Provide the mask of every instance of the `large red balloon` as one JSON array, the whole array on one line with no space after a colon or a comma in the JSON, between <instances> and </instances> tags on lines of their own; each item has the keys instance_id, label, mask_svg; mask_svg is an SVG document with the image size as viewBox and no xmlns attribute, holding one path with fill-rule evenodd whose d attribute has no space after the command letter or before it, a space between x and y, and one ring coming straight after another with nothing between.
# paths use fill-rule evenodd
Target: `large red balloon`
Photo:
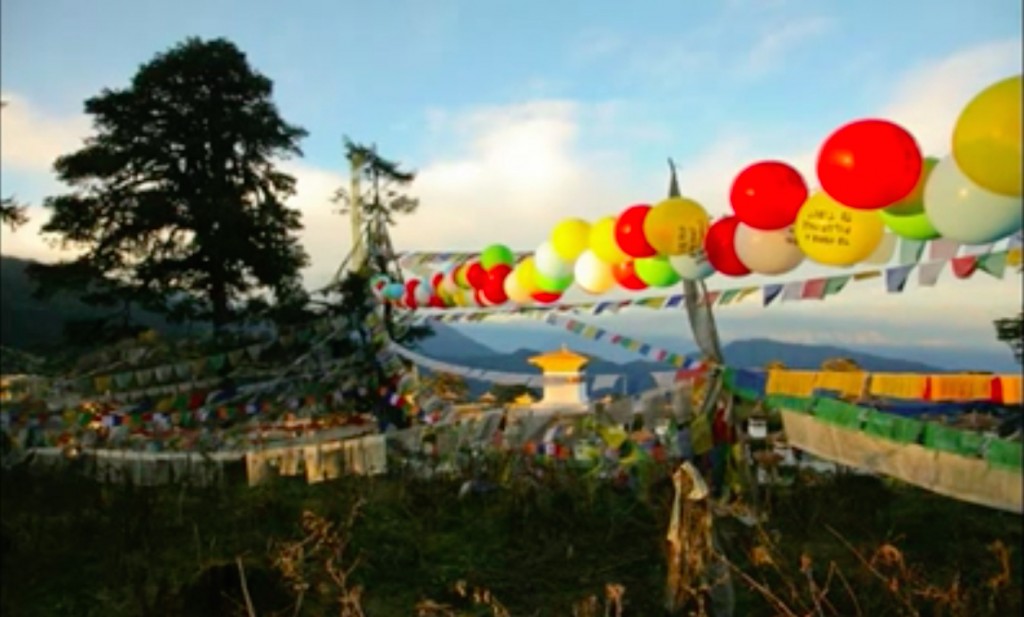
<instances>
[{"instance_id":1,"label":"large red balloon","mask_svg":"<svg viewBox=\"0 0 1024 617\"><path fill-rule=\"evenodd\" d=\"M482 295L489 303L497 305L505 303L508 299L504 286L505 280L511 271L511 267L505 264L497 264L487 271L487 280L482 289Z\"/></svg>"},{"instance_id":2,"label":"large red balloon","mask_svg":"<svg viewBox=\"0 0 1024 617\"><path fill-rule=\"evenodd\" d=\"M735 249L735 240L736 230L741 221L736 217L726 217L712 224L705 238L704 249L710 264L720 273L735 277L744 276L751 273L750 269L739 259Z\"/></svg>"},{"instance_id":3,"label":"large red balloon","mask_svg":"<svg viewBox=\"0 0 1024 617\"><path fill-rule=\"evenodd\" d=\"M632 206L623 211L617 219L615 225L615 240L620 249L627 255L634 258L642 258L655 256L657 251L647 240L644 228L644 222L651 208L649 205L642 204Z\"/></svg>"},{"instance_id":4,"label":"large red balloon","mask_svg":"<svg viewBox=\"0 0 1024 617\"><path fill-rule=\"evenodd\" d=\"M550 304L558 301L562 297L562 293L551 292L537 291L531 294L532 299L537 302L543 304Z\"/></svg>"},{"instance_id":5,"label":"large red balloon","mask_svg":"<svg viewBox=\"0 0 1024 617\"><path fill-rule=\"evenodd\" d=\"M466 279L472 288L479 290L487 283L487 273L479 261L471 261L466 268Z\"/></svg>"},{"instance_id":6,"label":"large red balloon","mask_svg":"<svg viewBox=\"0 0 1024 617\"><path fill-rule=\"evenodd\" d=\"M635 263L632 259L622 263L613 265L611 269L614 278L619 285L626 289L633 290L642 290L646 288L647 284L639 278L635 270Z\"/></svg>"},{"instance_id":7,"label":"large red balloon","mask_svg":"<svg viewBox=\"0 0 1024 617\"><path fill-rule=\"evenodd\" d=\"M739 173L731 186L730 201L737 218L750 227L762 230L778 230L793 224L800 208L807 199L808 191L806 184L799 172L788 164L777 161L762 161L749 166Z\"/></svg>"},{"instance_id":8,"label":"large red balloon","mask_svg":"<svg viewBox=\"0 0 1024 617\"><path fill-rule=\"evenodd\" d=\"M817 173L821 187L833 199L851 208L871 210L884 208L901 200L913 191L921 174L923 162L921 151L914 137L899 125L883 120L870 119L852 122L838 129L825 141L818 156Z\"/></svg>"}]
</instances>

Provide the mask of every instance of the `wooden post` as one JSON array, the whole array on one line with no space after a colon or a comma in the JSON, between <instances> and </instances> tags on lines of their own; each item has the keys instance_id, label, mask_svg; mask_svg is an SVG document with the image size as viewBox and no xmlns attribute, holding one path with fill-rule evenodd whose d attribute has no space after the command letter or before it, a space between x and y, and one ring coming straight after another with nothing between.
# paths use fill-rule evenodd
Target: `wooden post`
<instances>
[{"instance_id":1,"label":"wooden post","mask_svg":"<svg viewBox=\"0 0 1024 617\"><path fill-rule=\"evenodd\" d=\"M352 253L349 265L350 272L358 272L365 265L367 253L366 240L364 236L361 188L361 174L364 163L362 153L355 151L349 156L350 168L350 215L352 246Z\"/></svg>"}]
</instances>

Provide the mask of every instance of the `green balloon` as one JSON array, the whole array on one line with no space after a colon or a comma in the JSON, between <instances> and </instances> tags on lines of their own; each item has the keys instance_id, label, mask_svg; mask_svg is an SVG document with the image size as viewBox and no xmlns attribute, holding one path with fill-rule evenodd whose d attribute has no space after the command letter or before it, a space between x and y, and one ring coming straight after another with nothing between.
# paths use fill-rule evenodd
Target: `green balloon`
<instances>
[{"instance_id":1,"label":"green balloon","mask_svg":"<svg viewBox=\"0 0 1024 617\"><path fill-rule=\"evenodd\" d=\"M515 257L512 251L506 246L502 244L492 244L483 250L480 257L480 263L485 270L489 270L494 266L502 264L510 266L514 266Z\"/></svg>"},{"instance_id":2,"label":"green balloon","mask_svg":"<svg viewBox=\"0 0 1024 617\"><path fill-rule=\"evenodd\" d=\"M535 282L537 287L540 291L552 293L560 293L566 290L572 283L574 279L572 274L559 278L548 277L538 272L535 275Z\"/></svg>"},{"instance_id":3,"label":"green balloon","mask_svg":"<svg viewBox=\"0 0 1024 617\"><path fill-rule=\"evenodd\" d=\"M646 284L651 287L668 287L678 282L682 279L672 266L668 258L664 256L656 256L652 257L636 259L634 265L637 277Z\"/></svg>"},{"instance_id":4,"label":"green balloon","mask_svg":"<svg viewBox=\"0 0 1024 617\"><path fill-rule=\"evenodd\" d=\"M931 240L941 236L933 226L925 214L923 199L924 187L932 171L938 162L938 158L924 158L921 175L917 184L908 196L896 203L884 209L879 211L880 216L886 226L897 235L904 238L914 240Z\"/></svg>"},{"instance_id":5,"label":"green balloon","mask_svg":"<svg viewBox=\"0 0 1024 617\"><path fill-rule=\"evenodd\" d=\"M879 211L883 223L893 232L900 237L913 240L930 240L939 238L941 234L933 226L924 211L923 205L918 205L915 209L907 206L902 207L899 214L891 212L887 209Z\"/></svg>"}]
</instances>

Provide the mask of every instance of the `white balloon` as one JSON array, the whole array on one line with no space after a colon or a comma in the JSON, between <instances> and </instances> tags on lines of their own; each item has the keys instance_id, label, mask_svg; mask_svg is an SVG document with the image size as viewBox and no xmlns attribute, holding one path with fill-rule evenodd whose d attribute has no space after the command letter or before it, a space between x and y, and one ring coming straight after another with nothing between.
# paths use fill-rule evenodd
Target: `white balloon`
<instances>
[{"instance_id":1,"label":"white balloon","mask_svg":"<svg viewBox=\"0 0 1024 617\"><path fill-rule=\"evenodd\" d=\"M515 304L530 304L532 300L530 294L519 285L518 281L514 271L504 279L504 290L510 301Z\"/></svg>"},{"instance_id":2,"label":"white balloon","mask_svg":"<svg viewBox=\"0 0 1024 617\"><path fill-rule=\"evenodd\" d=\"M576 283L585 291L592 294L598 294L605 293L614 286L616 282L612 272L611 266L599 259L589 248L583 252L576 261L574 269Z\"/></svg>"},{"instance_id":3,"label":"white balloon","mask_svg":"<svg viewBox=\"0 0 1024 617\"><path fill-rule=\"evenodd\" d=\"M419 282L414 291L414 297L417 303L422 306L428 303L432 295L432 290L429 281L422 279L418 279Z\"/></svg>"},{"instance_id":4,"label":"white balloon","mask_svg":"<svg viewBox=\"0 0 1024 617\"><path fill-rule=\"evenodd\" d=\"M734 243L737 256L752 272L767 275L777 275L789 272L801 264L805 256L797 244L792 226L778 230L768 231L756 229L740 223L737 228Z\"/></svg>"},{"instance_id":5,"label":"white balloon","mask_svg":"<svg viewBox=\"0 0 1024 617\"><path fill-rule=\"evenodd\" d=\"M1021 196L1006 196L991 192L973 183L957 166L952 156L947 156L938 162L925 184L923 200L925 214L935 229L944 237L966 244L986 244L1006 237L1021 229L1024 222Z\"/></svg>"},{"instance_id":6,"label":"white balloon","mask_svg":"<svg viewBox=\"0 0 1024 617\"><path fill-rule=\"evenodd\" d=\"M557 279L561 279L573 273L573 264L568 263L561 259L549 241L545 241L537 249L534 255L534 263L537 272L548 278Z\"/></svg>"},{"instance_id":7,"label":"white balloon","mask_svg":"<svg viewBox=\"0 0 1024 617\"><path fill-rule=\"evenodd\" d=\"M714 268L709 262L703 249L701 249L692 255L681 255L669 257L669 261L674 270L685 280L696 281L702 280L707 278L715 272Z\"/></svg>"}]
</instances>

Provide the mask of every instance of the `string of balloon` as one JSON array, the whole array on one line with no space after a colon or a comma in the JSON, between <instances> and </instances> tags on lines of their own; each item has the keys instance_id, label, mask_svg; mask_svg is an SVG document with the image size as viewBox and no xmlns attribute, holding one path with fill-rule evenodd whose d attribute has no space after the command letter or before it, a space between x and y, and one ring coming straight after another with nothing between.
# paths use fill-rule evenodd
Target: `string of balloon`
<instances>
[{"instance_id":1,"label":"string of balloon","mask_svg":"<svg viewBox=\"0 0 1024 617\"><path fill-rule=\"evenodd\" d=\"M381 298L402 308L467 308L512 305L520 307L554 305L573 284L595 297L617 288L629 291L671 287L682 280L704 280L715 273L736 279L750 275L781 276L808 262L841 269L866 261L877 249L888 231L908 240L925 241L942 238L968 245L985 245L1007 237L1022 229L1021 75L995 82L977 93L962 110L950 132L950 153L940 158L925 157L911 132L891 121L873 118L857 120L839 127L822 142L816 161L817 190L790 164L775 160L756 161L737 173L728 191L732 213L713 222L701 202L679 194L673 169L671 197L656 202L632 204L616 214L590 221L579 218L562 219L532 254L522 257L500 242L486 246L472 259L402 283L379 276L372 281L373 291Z\"/></svg>"}]
</instances>

